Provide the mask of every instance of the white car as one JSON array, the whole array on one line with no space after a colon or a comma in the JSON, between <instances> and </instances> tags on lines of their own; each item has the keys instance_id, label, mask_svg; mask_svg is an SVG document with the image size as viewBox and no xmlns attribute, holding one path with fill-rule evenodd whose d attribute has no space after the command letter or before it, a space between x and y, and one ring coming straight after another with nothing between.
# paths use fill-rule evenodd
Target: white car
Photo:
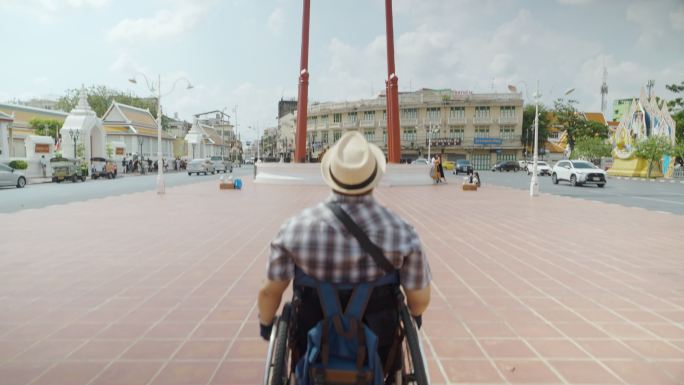
<instances>
[{"instance_id":1,"label":"white car","mask_svg":"<svg viewBox=\"0 0 684 385\"><path fill-rule=\"evenodd\" d=\"M538 161L537 164L537 174L540 175L551 175L551 167L544 161ZM533 164L531 161L526 167L528 175L531 175L533 172Z\"/></svg>"},{"instance_id":2,"label":"white car","mask_svg":"<svg viewBox=\"0 0 684 385\"><path fill-rule=\"evenodd\" d=\"M606 183L606 172L588 161L576 160L561 160L556 163L552 170L552 180L555 185L561 180L567 181L574 186L580 186L584 184L595 184L599 187L604 187Z\"/></svg>"},{"instance_id":3,"label":"white car","mask_svg":"<svg viewBox=\"0 0 684 385\"><path fill-rule=\"evenodd\" d=\"M215 169L213 163L208 159L195 159L190 161L187 165L187 171L188 175L192 175L194 172L198 175L202 174L207 175L208 173L215 174Z\"/></svg>"},{"instance_id":4,"label":"white car","mask_svg":"<svg viewBox=\"0 0 684 385\"><path fill-rule=\"evenodd\" d=\"M23 188L26 184L26 178L23 173L8 166L4 164L0 164L0 186L15 186L18 188Z\"/></svg>"}]
</instances>

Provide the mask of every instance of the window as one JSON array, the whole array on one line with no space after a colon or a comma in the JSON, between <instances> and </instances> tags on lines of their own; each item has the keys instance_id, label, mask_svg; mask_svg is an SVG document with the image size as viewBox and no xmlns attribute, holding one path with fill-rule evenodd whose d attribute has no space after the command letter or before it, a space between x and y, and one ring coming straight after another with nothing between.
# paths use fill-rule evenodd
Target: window
<instances>
[{"instance_id":1,"label":"window","mask_svg":"<svg viewBox=\"0 0 684 385\"><path fill-rule=\"evenodd\" d=\"M489 129L487 128L479 128L475 129L475 137L489 137Z\"/></svg>"},{"instance_id":2,"label":"window","mask_svg":"<svg viewBox=\"0 0 684 385\"><path fill-rule=\"evenodd\" d=\"M387 142L387 130L383 130L383 144L386 144Z\"/></svg>"},{"instance_id":3,"label":"window","mask_svg":"<svg viewBox=\"0 0 684 385\"><path fill-rule=\"evenodd\" d=\"M375 131L373 130L365 130L364 133L365 140L371 143L374 142L375 138Z\"/></svg>"},{"instance_id":4,"label":"window","mask_svg":"<svg viewBox=\"0 0 684 385\"><path fill-rule=\"evenodd\" d=\"M317 117L313 116L315 117L308 117L308 126L315 126L317 121Z\"/></svg>"},{"instance_id":5,"label":"window","mask_svg":"<svg viewBox=\"0 0 684 385\"><path fill-rule=\"evenodd\" d=\"M385 121L386 123L387 119L387 114L386 110L383 110L383 119L382 117L383 121Z\"/></svg>"},{"instance_id":6,"label":"window","mask_svg":"<svg viewBox=\"0 0 684 385\"><path fill-rule=\"evenodd\" d=\"M355 112L349 112L347 115L349 123L350 122L355 123L357 120L357 113Z\"/></svg>"},{"instance_id":7,"label":"window","mask_svg":"<svg viewBox=\"0 0 684 385\"><path fill-rule=\"evenodd\" d=\"M375 112L373 111L365 111L363 116L363 120L368 122L369 121L374 121L375 117Z\"/></svg>"},{"instance_id":8,"label":"window","mask_svg":"<svg viewBox=\"0 0 684 385\"><path fill-rule=\"evenodd\" d=\"M485 118L490 116L490 107L476 107L475 110L475 117L478 118Z\"/></svg>"},{"instance_id":9,"label":"window","mask_svg":"<svg viewBox=\"0 0 684 385\"><path fill-rule=\"evenodd\" d=\"M465 108L463 107L451 107L449 113L449 117L453 119L463 119L465 116Z\"/></svg>"},{"instance_id":10,"label":"window","mask_svg":"<svg viewBox=\"0 0 684 385\"><path fill-rule=\"evenodd\" d=\"M340 131L334 131L333 134L333 141L336 142L341 138L342 132Z\"/></svg>"},{"instance_id":11,"label":"window","mask_svg":"<svg viewBox=\"0 0 684 385\"><path fill-rule=\"evenodd\" d=\"M503 139L514 139L515 137L515 131L513 127L502 127L500 130L500 138Z\"/></svg>"},{"instance_id":12,"label":"window","mask_svg":"<svg viewBox=\"0 0 684 385\"><path fill-rule=\"evenodd\" d=\"M417 138L416 133L416 129L414 128L405 128L407 129L403 129L403 135L402 140L405 141L416 141Z\"/></svg>"},{"instance_id":13,"label":"window","mask_svg":"<svg viewBox=\"0 0 684 385\"><path fill-rule=\"evenodd\" d=\"M402 121L403 119L416 120L417 118L417 109L413 108L409 108L411 109L401 109L401 117Z\"/></svg>"},{"instance_id":14,"label":"window","mask_svg":"<svg viewBox=\"0 0 684 385\"><path fill-rule=\"evenodd\" d=\"M440 108L428 108L426 112L428 121L432 122L436 122L440 121Z\"/></svg>"},{"instance_id":15,"label":"window","mask_svg":"<svg viewBox=\"0 0 684 385\"><path fill-rule=\"evenodd\" d=\"M321 116L320 117L321 122L323 125L327 125L328 121L328 115L323 115Z\"/></svg>"},{"instance_id":16,"label":"window","mask_svg":"<svg viewBox=\"0 0 684 385\"><path fill-rule=\"evenodd\" d=\"M497 162L506 161L515 161L516 159L516 154L514 153L497 153Z\"/></svg>"},{"instance_id":17,"label":"window","mask_svg":"<svg viewBox=\"0 0 684 385\"><path fill-rule=\"evenodd\" d=\"M501 117L504 118L515 118L515 107L513 106L502 106L500 112Z\"/></svg>"},{"instance_id":18,"label":"window","mask_svg":"<svg viewBox=\"0 0 684 385\"><path fill-rule=\"evenodd\" d=\"M328 143L328 131L323 131L321 132L322 136L322 142L326 144ZM326 117L327 119L327 116Z\"/></svg>"},{"instance_id":19,"label":"window","mask_svg":"<svg viewBox=\"0 0 684 385\"><path fill-rule=\"evenodd\" d=\"M341 113L336 113L334 114L333 115L333 123L340 123L342 121L342 117Z\"/></svg>"},{"instance_id":20,"label":"window","mask_svg":"<svg viewBox=\"0 0 684 385\"><path fill-rule=\"evenodd\" d=\"M464 137L464 131L463 129L455 128L450 128L449 131L449 138L456 138L463 139Z\"/></svg>"}]
</instances>

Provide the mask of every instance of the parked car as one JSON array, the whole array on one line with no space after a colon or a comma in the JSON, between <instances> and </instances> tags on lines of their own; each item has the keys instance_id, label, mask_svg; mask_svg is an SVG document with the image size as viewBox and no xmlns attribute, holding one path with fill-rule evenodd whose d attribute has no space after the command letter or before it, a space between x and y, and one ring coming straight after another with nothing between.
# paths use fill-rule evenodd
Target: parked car
<instances>
[{"instance_id":1,"label":"parked car","mask_svg":"<svg viewBox=\"0 0 684 385\"><path fill-rule=\"evenodd\" d=\"M532 163L531 161L527 160L519 160L518 163L520 169L528 171L527 170L528 165Z\"/></svg>"},{"instance_id":2,"label":"parked car","mask_svg":"<svg viewBox=\"0 0 684 385\"><path fill-rule=\"evenodd\" d=\"M215 174L216 172L212 161L208 159L195 159L190 161L187 165L187 169L188 175L192 175L194 173L198 175L201 174L207 175L208 173Z\"/></svg>"},{"instance_id":3,"label":"parked car","mask_svg":"<svg viewBox=\"0 0 684 385\"><path fill-rule=\"evenodd\" d=\"M224 172L222 173L231 172L232 174L233 169L233 165L223 158L224 157L218 156L212 156L210 159L213 164L216 171L217 172Z\"/></svg>"},{"instance_id":4,"label":"parked car","mask_svg":"<svg viewBox=\"0 0 684 385\"><path fill-rule=\"evenodd\" d=\"M428 165L429 165L429 163L427 159L423 158L418 158L411 162L411 164Z\"/></svg>"},{"instance_id":5,"label":"parked car","mask_svg":"<svg viewBox=\"0 0 684 385\"><path fill-rule=\"evenodd\" d=\"M455 174L459 174L459 172L465 173L467 174L473 172L473 167L469 160L461 159L456 160L453 173Z\"/></svg>"},{"instance_id":6,"label":"parked car","mask_svg":"<svg viewBox=\"0 0 684 385\"><path fill-rule=\"evenodd\" d=\"M491 170L494 171L499 171L503 172L504 171L508 172L509 171L514 171L516 172L520 170L520 167L517 161L501 161L493 166Z\"/></svg>"},{"instance_id":7,"label":"parked car","mask_svg":"<svg viewBox=\"0 0 684 385\"><path fill-rule=\"evenodd\" d=\"M538 175L551 175L551 168L546 161L538 161L537 164L537 171ZM533 173L533 162L529 162L526 168L529 176Z\"/></svg>"},{"instance_id":8,"label":"parked car","mask_svg":"<svg viewBox=\"0 0 684 385\"><path fill-rule=\"evenodd\" d=\"M23 188L26 184L26 178L23 173L15 169L4 164L0 164L0 186L15 186L18 188Z\"/></svg>"},{"instance_id":9,"label":"parked car","mask_svg":"<svg viewBox=\"0 0 684 385\"><path fill-rule=\"evenodd\" d=\"M560 180L569 181L572 186L580 186L584 184L595 184L601 188L605 186L606 182L606 172L588 161L574 160L561 160L555 164L552 170L552 182L557 185Z\"/></svg>"},{"instance_id":10,"label":"parked car","mask_svg":"<svg viewBox=\"0 0 684 385\"><path fill-rule=\"evenodd\" d=\"M91 159L91 179L97 179L101 177L105 178L110 179L116 178L118 171L117 166L115 162L104 158L95 157Z\"/></svg>"},{"instance_id":11,"label":"parked car","mask_svg":"<svg viewBox=\"0 0 684 385\"><path fill-rule=\"evenodd\" d=\"M455 168L455 163L454 161L444 160L442 162L443 169L446 170L454 170Z\"/></svg>"},{"instance_id":12,"label":"parked car","mask_svg":"<svg viewBox=\"0 0 684 385\"><path fill-rule=\"evenodd\" d=\"M87 165L78 160L60 157L61 158L52 158L50 161L52 170L52 182L56 182L59 183L65 180L69 180L76 183L78 180L85 181L88 173Z\"/></svg>"}]
</instances>

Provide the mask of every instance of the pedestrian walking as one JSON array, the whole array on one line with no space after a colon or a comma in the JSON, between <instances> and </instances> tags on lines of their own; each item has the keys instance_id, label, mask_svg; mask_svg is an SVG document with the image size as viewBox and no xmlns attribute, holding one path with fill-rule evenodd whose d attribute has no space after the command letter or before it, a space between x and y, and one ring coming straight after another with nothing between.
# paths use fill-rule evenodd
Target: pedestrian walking
<instances>
[{"instance_id":1,"label":"pedestrian walking","mask_svg":"<svg viewBox=\"0 0 684 385\"><path fill-rule=\"evenodd\" d=\"M122 160L122 171L124 174L127 173L127 163L125 155L124 158Z\"/></svg>"},{"instance_id":2,"label":"pedestrian walking","mask_svg":"<svg viewBox=\"0 0 684 385\"><path fill-rule=\"evenodd\" d=\"M441 156L442 155L438 155L438 158L437 158L439 162L438 165L439 176L439 180L444 183L447 183L446 180L443 169L442 161Z\"/></svg>"},{"instance_id":3,"label":"pedestrian walking","mask_svg":"<svg viewBox=\"0 0 684 385\"><path fill-rule=\"evenodd\" d=\"M439 184L441 180L440 171L439 173L440 163L438 156L434 156L431 161L432 166L430 171L434 184Z\"/></svg>"},{"instance_id":4,"label":"pedestrian walking","mask_svg":"<svg viewBox=\"0 0 684 385\"><path fill-rule=\"evenodd\" d=\"M46 178L47 176L47 161L45 157L45 155L41 155L41 157L39 161L42 172L43 177Z\"/></svg>"},{"instance_id":5,"label":"pedestrian walking","mask_svg":"<svg viewBox=\"0 0 684 385\"><path fill-rule=\"evenodd\" d=\"M267 268L266 281L258 295L260 334L264 339L269 339L275 314L280 305L282 295L296 275L303 274L319 282L359 284L376 280L386 275L386 268L397 272L411 313L418 323L430 300L431 272L418 235L413 226L375 200L372 193L386 171L386 160L382 150L364 139L363 135L354 130L343 135L321 160L321 170L324 182L332 189L332 194L323 202L298 214L285 222L272 242ZM385 330L378 338L378 352L385 367L393 368L394 360L386 360L399 330L396 314L387 318L375 316L391 310L396 298L396 293L388 293L387 300L370 297L378 310L366 311L368 328ZM302 319L298 321L292 349L296 354L303 354L306 349L308 326L311 321L317 321L313 311L307 312L302 304ZM356 227L378 250L373 257L364 250L372 246L363 246L352 233L351 227ZM376 261L385 259L383 267ZM370 319L381 320L374 324Z\"/></svg>"}]
</instances>

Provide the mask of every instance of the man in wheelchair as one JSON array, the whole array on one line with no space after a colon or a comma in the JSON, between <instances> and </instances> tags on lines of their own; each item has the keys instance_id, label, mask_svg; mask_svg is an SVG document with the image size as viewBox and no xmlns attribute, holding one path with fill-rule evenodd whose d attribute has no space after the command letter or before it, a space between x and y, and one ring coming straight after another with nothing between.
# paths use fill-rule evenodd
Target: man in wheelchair
<instances>
[{"instance_id":1,"label":"man in wheelchair","mask_svg":"<svg viewBox=\"0 0 684 385\"><path fill-rule=\"evenodd\" d=\"M407 375L401 381L413 381L421 385L427 383L422 361L418 347L416 325L420 328L421 316L429 304L431 273L418 236L413 227L374 199L372 193L387 169L383 151L366 141L359 132L346 132L321 160L322 179L333 189L332 194L325 202L304 210L284 223L271 245L266 281L259 293L258 304L261 336L270 342L266 382L272 384L294 384L300 385L333 383L340 384L394 384L398 373L409 361L419 373ZM283 294L293 279L293 302L285 306L280 320L275 315ZM403 357L402 344L406 340L409 346L409 357ZM272 329L277 319L277 330Z\"/></svg>"}]
</instances>

